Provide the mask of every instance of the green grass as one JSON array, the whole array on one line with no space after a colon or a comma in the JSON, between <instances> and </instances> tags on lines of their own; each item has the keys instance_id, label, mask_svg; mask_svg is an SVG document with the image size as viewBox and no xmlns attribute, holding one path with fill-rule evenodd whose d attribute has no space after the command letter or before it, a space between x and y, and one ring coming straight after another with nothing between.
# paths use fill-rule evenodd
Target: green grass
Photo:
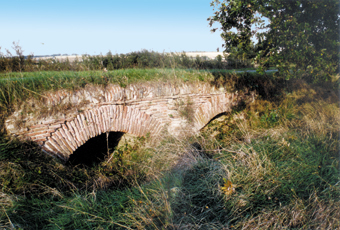
<instances>
[{"instance_id":1,"label":"green grass","mask_svg":"<svg viewBox=\"0 0 340 230\"><path fill-rule=\"evenodd\" d=\"M117 84L123 87L125 87L130 84L141 82L164 81L178 81L182 82L193 81L200 81L207 80L212 77L208 72L203 71L172 69L125 69L121 70L118 70L106 72L100 71L93 71L75 72L71 71L45 72L5 73L7 74L0 74L0 107L1 119L12 112L15 107L20 105L25 102L28 98L44 98L43 94L47 91L53 91L61 89L68 90L75 90L83 88L89 84L105 86L109 84Z\"/></svg>"},{"instance_id":2,"label":"green grass","mask_svg":"<svg viewBox=\"0 0 340 230\"><path fill-rule=\"evenodd\" d=\"M30 98L35 98L39 99L44 97L44 93L48 91L65 90L77 90L83 88L87 85L99 85L104 87L110 84L117 84L122 87L126 87L130 84L145 82L186 82L203 81L210 82L217 85L228 85L231 91L235 86L234 81L240 77L242 84L236 87L242 86L244 88L247 84L251 87L257 87L254 83L248 80L255 78L263 78L262 75L254 73L241 73L237 74L228 70L220 70L214 69L210 70L178 69L121 69L107 72L99 71L85 71L81 72L67 71L53 71L31 72L16 72L0 74L0 120L12 113L20 105Z\"/></svg>"},{"instance_id":3,"label":"green grass","mask_svg":"<svg viewBox=\"0 0 340 230\"><path fill-rule=\"evenodd\" d=\"M257 90L258 98L254 103L241 106L213 121L203 129L199 136L177 139L169 136L165 133L156 140L137 140L138 145L123 145L116 152L121 158L89 168L64 166L42 153L34 145L10 140L3 134L0 139L0 184L1 188L0 201L2 211L0 227L30 229L247 229L340 229L339 196L340 192L339 144L340 115L336 84L312 85L300 80L281 81L270 76L246 75L229 79L221 74L218 78L214 77L213 84L226 84L239 89L246 86ZM231 183L230 192L226 192L227 182ZM184 78L190 73L183 71Z\"/></svg>"},{"instance_id":4,"label":"green grass","mask_svg":"<svg viewBox=\"0 0 340 230\"><path fill-rule=\"evenodd\" d=\"M336 157L338 153L337 148L325 138L320 137L298 138L289 139L289 136L301 136L297 133L291 133L286 136L287 142L280 140L276 140L268 136L265 136L253 142L251 146L239 145L234 146L234 151L239 151L239 153L228 153L228 151L222 151L219 158L227 167L232 173L229 179L237 185L236 194L228 199L226 205L229 208L232 219L230 223L241 228L244 217L260 216L264 209L268 212L286 207L300 199L305 202L304 208L308 208L307 206L308 200L313 194L321 199L329 200L327 199L335 200L340 194L339 187L333 187L339 180L339 169ZM304 223L299 223L301 228Z\"/></svg>"},{"instance_id":5,"label":"green grass","mask_svg":"<svg viewBox=\"0 0 340 230\"><path fill-rule=\"evenodd\" d=\"M121 221L121 215L132 210L133 204L131 197L136 199L142 195L137 190L127 190L121 191L117 190L112 192L101 192L85 193L79 194L75 193L72 197L63 197L63 199L48 198L42 199L35 198L31 199L24 199L13 207L9 212L10 216L13 216L12 212L15 210L18 214L13 217L12 222L16 223L16 228L21 227L25 229L98 229L102 228L104 229L111 228L115 229L124 226L125 223Z\"/></svg>"},{"instance_id":6,"label":"green grass","mask_svg":"<svg viewBox=\"0 0 340 230\"><path fill-rule=\"evenodd\" d=\"M1 88L10 87L10 84L18 84L38 93L48 90L67 89L73 89L83 87L87 84L94 84L105 85L110 83L115 84L119 84L123 86L137 82L156 81L164 81L168 80L179 79L184 81L195 80L206 77L207 73L203 71L171 69L126 69L122 70L117 70L105 72L101 71L86 71L80 72L66 71L36 72L12 73L0 74L0 80Z\"/></svg>"}]
</instances>

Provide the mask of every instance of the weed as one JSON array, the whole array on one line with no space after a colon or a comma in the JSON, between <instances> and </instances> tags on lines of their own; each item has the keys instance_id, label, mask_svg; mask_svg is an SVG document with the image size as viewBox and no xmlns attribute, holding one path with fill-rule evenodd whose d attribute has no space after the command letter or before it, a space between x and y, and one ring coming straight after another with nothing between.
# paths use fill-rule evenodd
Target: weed
<instances>
[{"instance_id":1,"label":"weed","mask_svg":"<svg viewBox=\"0 0 340 230\"><path fill-rule=\"evenodd\" d=\"M193 122L194 114L193 103L190 99L189 96L186 101L181 100L174 105L177 107L177 112L178 110L179 115L188 121L188 123L192 123Z\"/></svg>"}]
</instances>

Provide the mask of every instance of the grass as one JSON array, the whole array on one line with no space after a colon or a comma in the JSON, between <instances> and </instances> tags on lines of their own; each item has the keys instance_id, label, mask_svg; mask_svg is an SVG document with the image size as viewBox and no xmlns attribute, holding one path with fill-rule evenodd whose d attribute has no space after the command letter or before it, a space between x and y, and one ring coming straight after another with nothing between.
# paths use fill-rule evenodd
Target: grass
<instances>
[{"instance_id":1,"label":"grass","mask_svg":"<svg viewBox=\"0 0 340 230\"><path fill-rule=\"evenodd\" d=\"M125 69L106 72L100 71L94 71L74 72L70 71L48 72L33 72L0 74L0 121L17 107L24 103L27 99L32 98L43 99L45 91L55 91L60 89L67 90L77 90L83 88L87 85L99 85L104 87L110 84L117 84L123 87L125 87L130 84L143 82L176 81L184 82L191 81L202 81L211 78L211 76L208 72L203 71L172 69Z\"/></svg>"},{"instance_id":2,"label":"grass","mask_svg":"<svg viewBox=\"0 0 340 230\"><path fill-rule=\"evenodd\" d=\"M113 153L117 157L111 162L105 161L91 168L64 166L40 152L33 144L16 142L2 135L0 141L1 188L0 201L2 211L0 226L4 228L25 229L318 229L340 229L340 204L339 131L340 127L337 88L336 84L313 85L300 80L280 81L269 76L246 75L238 78L229 78L219 73L214 76L212 84L226 84L239 89L246 86L257 90L258 96L254 103L243 105L211 122L196 137L184 137L177 139L164 133L156 139L136 140L137 145L123 145Z\"/></svg>"},{"instance_id":3,"label":"grass","mask_svg":"<svg viewBox=\"0 0 340 230\"><path fill-rule=\"evenodd\" d=\"M255 73L236 74L226 70L219 70L215 69L211 70L175 69L122 69L107 72L99 71L85 71L81 72L65 71L20 72L16 72L0 74L0 130L4 119L17 108L31 98L44 99L44 94L49 91L66 90L76 91L90 85L97 85L105 88L108 84L117 84L122 87L126 87L131 84L151 82L175 82L179 83L201 81L210 82L219 86L229 84L231 90L236 87L234 83L236 79L241 78L240 83L246 79L252 79L254 76L258 78L262 76ZM239 84L236 88L242 86L244 88L245 84L250 86L252 82L247 82L243 84Z\"/></svg>"}]
</instances>

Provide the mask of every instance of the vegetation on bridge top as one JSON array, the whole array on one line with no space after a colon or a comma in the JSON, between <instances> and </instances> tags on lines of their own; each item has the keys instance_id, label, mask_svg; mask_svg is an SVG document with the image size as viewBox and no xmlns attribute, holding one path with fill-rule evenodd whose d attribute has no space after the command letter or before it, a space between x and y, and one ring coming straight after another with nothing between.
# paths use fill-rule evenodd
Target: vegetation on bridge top
<instances>
[{"instance_id":1,"label":"vegetation on bridge top","mask_svg":"<svg viewBox=\"0 0 340 230\"><path fill-rule=\"evenodd\" d=\"M0 120L9 115L16 106L20 105L30 98L42 98L45 91L54 91L62 89L69 90L77 90L83 88L87 85L100 85L104 87L110 84L116 84L125 87L130 84L152 82L171 82L173 83L203 81L213 84L218 84L222 85L229 84L232 80L237 78L250 80L249 84L255 85L256 80L261 78L266 79L274 73L268 73L268 75L261 75L254 73L238 73L234 70L213 69L209 70L181 69L120 69L120 70L105 71L50 71L28 72L13 72L0 74ZM233 90L233 83L227 89Z\"/></svg>"}]
</instances>

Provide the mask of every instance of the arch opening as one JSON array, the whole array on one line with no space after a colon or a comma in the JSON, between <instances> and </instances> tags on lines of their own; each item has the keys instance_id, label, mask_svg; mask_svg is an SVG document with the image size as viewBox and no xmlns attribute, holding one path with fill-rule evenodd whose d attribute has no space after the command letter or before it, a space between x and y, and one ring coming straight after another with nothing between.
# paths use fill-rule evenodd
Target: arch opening
<instances>
[{"instance_id":1,"label":"arch opening","mask_svg":"<svg viewBox=\"0 0 340 230\"><path fill-rule=\"evenodd\" d=\"M200 128L199 127L199 132L206 128L209 124L215 120L220 118L224 116L226 116L230 113L226 112L221 112L223 113L220 113L214 116L206 123Z\"/></svg>"},{"instance_id":2,"label":"arch opening","mask_svg":"<svg viewBox=\"0 0 340 230\"><path fill-rule=\"evenodd\" d=\"M206 127L213 121L220 118L221 117L225 116L229 116L234 112L239 112L243 111L246 107L246 105L245 101L242 101L237 104L239 105L234 106L231 108L219 111L220 112L212 113L210 117L210 118L206 120L203 124L199 129L200 130L204 129Z\"/></svg>"},{"instance_id":3,"label":"arch opening","mask_svg":"<svg viewBox=\"0 0 340 230\"><path fill-rule=\"evenodd\" d=\"M109 132L107 133L103 133L97 136L90 139L71 154L69 159L67 162L68 165L76 166L77 165L84 165L90 167L98 164L104 160L108 155L108 149L111 154L117 146L122 137L126 133L122 132Z\"/></svg>"}]
</instances>

